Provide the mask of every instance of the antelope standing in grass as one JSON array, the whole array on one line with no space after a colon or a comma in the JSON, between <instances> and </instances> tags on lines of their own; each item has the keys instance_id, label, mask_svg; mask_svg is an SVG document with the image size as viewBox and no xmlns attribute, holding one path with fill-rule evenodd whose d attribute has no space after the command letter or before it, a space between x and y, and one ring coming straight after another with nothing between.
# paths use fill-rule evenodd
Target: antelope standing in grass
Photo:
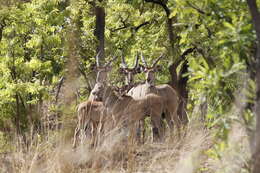
<instances>
[{"instance_id":1,"label":"antelope standing in grass","mask_svg":"<svg viewBox=\"0 0 260 173\"><path fill-rule=\"evenodd\" d=\"M81 139L82 141L85 136L86 138L86 133L87 127L92 126L91 130L92 140L93 145L96 146L99 140L97 136L101 132L102 126L107 118L109 117L106 112L106 110L100 97L97 97L97 95L94 95L92 90L88 99L88 101L86 101L78 105L77 112L77 116L78 120L77 125L75 129L73 147L74 148L76 147L77 139L80 132L81 132ZM99 52L96 57L96 63L98 72L96 80L96 83L100 83L105 82L107 78L107 73L111 70L111 66L112 61L114 61L116 57L115 57L110 61L103 66L100 65L99 56Z\"/></svg>"},{"instance_id":2,"label":"antelope standing in grass","mask_svg":"<svg viewBox=\"0 0 260 173\"><path fill-rule=\"evenodd\" d=\"M120 125L121 123L125 126L129 126L130 128L131 135L135 136L135 126L139 121L144 119L146 115L150 115L151 117L152 124L156 130L155 136L160 139L162 133L162 129L160 121L163 108L163 104L161 96L151 93L152 94L147 94L144 98L140 99L134 99L130 96L125 95L119 96L114 92L110 86L109 86L104 82L102 83L97 83L93 90L93 94L98 96L102 98L103 103L107 110L107 113L113 115L116 121L115 125Z\"/></svg>"},{"instance_id":3,"label":"antelope standing in grass","mask_svg":"<svg viewBox=\"0 0 260 173\"><path fill-rule=\"evenodd\" d=\"M133 68L129 68L127 64L124 56L122 54L121 59L122 57L122 63L120 68L120 72L124 74L125 76L125 81L128 94L127 92L127 94L131 96L135 99L139 99L144 97L146 94L142 95L143 97L137 96L132 92L128 92L130 89L137 86L135 82L134 84L134 76L142 71L139 70L141 70L139 65L138 62L139 58L139 54L137 53L135 61L135 64ZM141 131L143 135L142 139L144 140L141 142L144 142L145 132L144 124L144 120L143 120L139 122L139 126L138 131L137 133L139 138L141 137Z\"/></svg>"},{"instance_id":4,"label":"antelope standing in grass","mask_svg":"<svg viewBox=\"0 0 260 173\"><path fill-rule=\"evenodd\" d=\"M90 127L91 125L91 135L92 143L95 147L96 146L98 141L97 142L96 136L99 131L100 133L100 130L98 130L107 118L106 110L102 102L98 101L86 101L78 105L78 110L77 108L78 117L77 115L78 120L76 129L75 130L74 137L73 148L77 147L76 146L78 136L81 131L81 143L83 139L87 137L86 134L87 127Z\"/></svg>"},{"instance_id":5,"label":"antelope standing in grass","mask_svg":"<svg viewBox=\"0 0 260 173\"><path fill-rule=\"evenodd\" d=\"M134 87L127 93L130 95L134 98L136 99L140 98L144 98L147 94L153 93L159 96L163 99L163 112L168 125L172 130L173 128L174 123L176 124L178 132L180 127L180 123L177 115L178 101L178 97L177 93L171 86L167 84L157 85L154 84L155 80L155 72L159 71L160 67L156 65L163 56L162 55L156 59L150 67L148 66L146 61L145 60L143 55L141 55L141 58L144 65L142 70L146 75L146 79L145 84L139 85L135 87Z\"/></svg>"}]
</instances>

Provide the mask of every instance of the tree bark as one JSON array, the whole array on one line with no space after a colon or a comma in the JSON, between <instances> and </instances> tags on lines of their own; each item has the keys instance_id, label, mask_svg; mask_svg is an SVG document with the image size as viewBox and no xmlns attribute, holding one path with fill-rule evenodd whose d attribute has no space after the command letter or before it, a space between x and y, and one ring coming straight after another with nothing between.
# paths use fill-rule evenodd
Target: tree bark
<instances>
[{"instance_id":1,"label":"tree bark","mask_svg":"<svg viewBox=\"0 0 260 173\"><path fill-rule=\"evenodd\" d=\"M100 51L100 60L103 61L104 61L105 53L105 38L104 34L105 30L105 9L103 7L97 6L95 3L95 8L96 22L94 34L96 36L98 43L96 51L96 53L97 55ZM99 2L102 2L102 0L99 0Z\"/></svg>"},{"instance_id":2,"label":"tree bark","mask_svg":"<svg viewBox=\"0 0 260 173\"><path fill-rule=\"evenodd\" d=\"M188 94L189 92L187 88L188 76L184 77L182 77L182 75L188 72L188 62L189 61L185 60L180 71L180 77L178 81L178 88L180 96L181 96L178 109L177 111L178 111L179 118L183 125L188 123L188 117L186 111L187 104L188 100Z\"/></svg>"},{"instance_id":3,"label":"tree bark","mask_svg":"<svg viewBox=\"0 0 260 173\"><path fill-rule=\"evenodd\" d=\"M254 136L254 140L253 159L252 157L253 163L253 173L259 173L260 171L260 14L257 7L256 0L247 0L247 2L249 9L250 13L252 17L253 22L255 31L256 31L257 41L256 61L256 88L255 113L254 111L256 118L256 130Z\"/></svg>"}]
</instances>

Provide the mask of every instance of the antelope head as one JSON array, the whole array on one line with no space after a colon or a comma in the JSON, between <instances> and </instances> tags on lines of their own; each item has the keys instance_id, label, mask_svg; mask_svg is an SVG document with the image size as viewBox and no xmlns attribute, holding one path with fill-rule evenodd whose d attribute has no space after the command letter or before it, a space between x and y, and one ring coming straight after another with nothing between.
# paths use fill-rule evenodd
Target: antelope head
<instances>
[{"instance_id":1,"label":"antelope head","mask_svg":"<svg viewBox=\"0 0 260 173\"><path fill-rule=\"evenodd\" d=\"M99 52L96 57L96 64L97 74L96 83L103 82L105 82L107 80L107 76L108 72L110 72L112 68L111 63L118 57L114 56L112 59L102 66L100 63L100 52Z\"/></svg>"},{"instance_id":2,"label":"antelope head","mask_svg":"<svg viewBox=\"0 0 260 173\"><path fill-rule=\"evenodd\" d=\"M136 75L136 74L141 72L140 69L138 62L139 61L139 57L138 53L137 53L134 66L132 68L128 67L128 66L126 63L125 58L122 53L121 59L122 57L122 63L120 68L120 72L124 74L125 76L126 84L128 85L132 85L134 81L134 75Z\"/></svg>"},{"instance_id":3,"label":"antelope head","mask_svg":"<svg viewBox=\"0 0 260 173\"><path fill-rule=\"evenodd\" d=\"M144 65L143 65L141 69L142 69L142 70L146 75L146 83L151 84L149 85L154 85L155 79L155 72L157 72L161 70L161 66L157 65L157 64L162 57L163 59L163 54L161 55L156 59L154 61L150 67L148 65L142 53L141 54L141 59Z\"/></svg>"},{"instance_id":4,"label":"antelope head","mask_svg":"<svg viewBox=\"0 0 260 173\"><path fill-rule=\"evenodd\" d=\"M91 94L92 94L94 99L97 100L102 100L102 97L99 96L99 94L94 94L99 92L105 87L102 87L105 83L107 79L107 75L109 71L110 72L112 68L111 64L116 58L116 56L113 57L112 60L108 61L107 63L102 66L100 63L100 52L99 52L96 57L96 66L94 70L97 71L97 75L96 82L93 89L92 88Z\"/></svg>"},{"instance_id":5,"label":"antelope head","mask_svg":"<svg viewBox=\"0 0 260 173\"><path fill-rule=\"evenodd\" d=\"M106 85L106 83L104 82L97 82L92 90L92 94L98 98L101 98L101 100L105 91Z\"/></svg>"}]
</instances>

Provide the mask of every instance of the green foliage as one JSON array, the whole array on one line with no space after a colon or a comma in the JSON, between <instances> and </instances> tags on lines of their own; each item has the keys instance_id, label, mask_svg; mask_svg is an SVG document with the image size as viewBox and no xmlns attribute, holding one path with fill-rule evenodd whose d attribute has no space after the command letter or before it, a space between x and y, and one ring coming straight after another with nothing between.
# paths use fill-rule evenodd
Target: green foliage
<instances>
[{"instance_id":1,"label":"green foliage","mask_svg":"<svg viewBox=\"0 0 260 173\"><path fill-rule=\"evenodd\" d=\"M63 29L65 20L68 13L67 11L60 11L58 1L35 1L32 3L25 3L10 7L8 12L4 8L0 13L4 13L6 26L4 28L0 49L0 73L1 83L0 106L1 112L0 117L0 121L6 121L6 118L14 121L21 121L16 119L18 118L23 119L23 125L25 128L28 120L28 110L30 105L35 105L47 97L53 84L53 77L60 75L63 69L64 59L65 54L64 53L63 40L64 33Z\"/></svg>"},{"instance_id":2,"label":"green foliage","mask_svg":"<svg viewBox=\"0 0 260 173\"><path fill-rule=\"evenodd\" d=\"M150 65L162 53L166 55L159 63L163 68L162 72L157 73L157 83L167 83L170 78L168 67L179 58L181 53L190 48L196 48L194 52L185 57L189 64L188 72L182 77L189 76L188 87L189 93L188 114L201 105L206 104L205 126L210 129L217 128L215 135L217 145L208 151L208 156L215 159L221 157L219 153L227 147L226 141L228 137L231 122L240 119L229 114L236 99L238 90L246 95L245 103L254 104L255 92L255 82L244 74L251 70L248 66L254 62L253 57L255 49L254 43L255 37L245 0L225 0L221 1L213 0L198 1L192 0L186 1L178 0L166 1L170 12L169 18L173 19L173 31L176 37L174 45L169 42L166 13L160 5L140 0L108 0L96 4L105 8L106 14L105 41L106 61L114 55L120 55L122 51L128 64L132 65L137 52L142 52ZM80 70L87 80L89 75L93 72L91 67L95 62L96 47L98 43L94 34L95 26L95 18L94 7L90 1L82 0L75 1L59 0L33 0L27 3L13 0L0 2L0 25L2 29L0 52L0 128L6 127L6 123L12 127L19 121L22 129L27 130L30 119L29 115L32 106L36 106L51 98L54 88L65 71L65 61L71 53L68 45L77 43L71 46L76 55L80 57ZM111 75L113 84L122 85L123 77L118 71L120 59L113 63L114 67ZM247 107L243 112L242 117L246 126L252 128L254 123L254 118L251 109ZM68 36L67 32L74 32L76 41L72 42ZM141 74L136 77L136 81L143 81L145 76ZM55 106L51 105L49 109L54 112L60 109ZM84 88L82 93L87 93ZM171 47L175 48L171 53Z\"/></svg>"}]
</instances>

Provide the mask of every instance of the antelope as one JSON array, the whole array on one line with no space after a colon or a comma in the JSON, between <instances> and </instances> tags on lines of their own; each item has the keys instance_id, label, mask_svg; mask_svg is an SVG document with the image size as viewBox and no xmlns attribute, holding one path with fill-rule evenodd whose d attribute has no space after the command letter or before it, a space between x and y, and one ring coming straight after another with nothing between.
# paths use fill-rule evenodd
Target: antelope
<instances>
[{"instance_id":1,"label":"antelope","mask_svg":"<svg viewBox=\"0 0 260 173\"><path fill-rule=\"evenodd\" d=\"M134 82L134 76L139 73L141 72L140 69L138 62L139 58L139 56L138 51L136 56L135 63L135 64L133 68L129 68L127 64L126 65L125 57L123 55L121 56L122 60L122 63L120 68L120 72L124 74L125 76L125 81L127 88L126 90L128 91L136 85ZM141 133L140 135L141 130L143 133L143 140L145 135L144 125L144 121L140 121L139 124L138 134L140 138ZM140 97L136 97L133 93L128 93L130 92L126 93L131 96L135 99L140 99Z\"/></svg>"},{"instance_id":2,"label":"antelope","mask_svg":"<svg viewBox=\"0 0 260 173\"><path fill-rule=\"evenodd\" d=\"M178 95L176 91L169 85L168 84L156 85L154 84L155 80L155 75L154 73L160 70L160 67L156 65L163 56L164 55L162 55L156 59L150 67L147 64L147 63L144 58L143 54L141 54L141 59L144 65L141 70L146 73L146 79L145 84L139 85L135 87L134 87L127 93L130 95L134 98L136 99L140 98L144 98L147 94L149 94L153 93L159 96L163 99L163 106L164 104L163 110L167 123L171 130L172 128L173 130L174 121L175 123L179 132L180 123L177 115L178 101Z\"/></svg>"},{"instance_id":3,"label":"antelope","mask_svg":"<svg viewBox=\"0 0 260 173\"><path fill-rule=\"evenodd\" d=\"M93 90L92 90L89 97L88 100L78 105L77 112L77 116L78 120L77 125L75 129L74 136L73 148L77 147L76 146L78 136L80 131L85 131L83 132L85 133L81 132L81 139L83 139L82 133L86 137L86 129L88 125L92 125L92 127L91 132L94 143L94 145L98 143L96 138L98 127L102 128L102 125L108 116L106 112L106 110L102 102L101 103L101 98L98 97L92 93ZM96 61L97 67L98 72L96 80L96 83L101 83L107 80L107 73L111 70L111 66L112 61L114 61L116 57L114 57L111 61L107 62L104 66L101 66L99 60L99 56L99 52L96 57ZM100 128L99 131L101 130Z\"/></svg>"},{"instance_id":4,"label":"antelope","mask_svg":"<svg viewBox=\"0 0 260 173\"><path fill-rule=\"evenodd\" d=\"M99 82L103 82L107 80L107 75L110 70L111 72L112 66L111 68L111 64L116 58L116 56L113 57L111 61L107 62L105 65L101 66L100 57L100 52L99 50L98 55L97 53L95 60L96 58L96 67L94 67L94 70L97 71L97 75L98 74L96 79L96 83ZM97 96L93 95L91 90L88 100L91 101L101 101L101 98L97 98Z\"/></svg>"},{"instance_id":5,"label":"antelope","mask_svg":"<svg viewBox=\"0 0 260 173\"><path fill-rule=\"evenodd\" d=\"M77 115L78 121L75 131L74 136L73 148L77 147L76 146L78 136L80 131L81 131L81 140L83 140L83 136L84 134L86 138L86 128L90 125L92 125L91 132L94 145L96 145L97 140L96 139L97 130L101 122L101 124L103 124L107 116L105 107L104 107L102 102L98 101L86 101L78 105L78 110L77 108L78 117Z\"/></svg>"},{"instance_id":6,"label":"antelope","mask_svg":"<svg viewBox=\"0 0 260 173\"><path fill-rule=\"evenodd\" d=\"M119 96L111 89L113 88L109 86L105 82L101 83L96 83L96 84L93 90L93 94L98 96L102 98L103 103L107 110L107 113L113 115L115 118L116 124L123 123L123 125L130 126L131 135L134 135L134 124L145 118L145 116L149 114L151 117L152 124L154 128L155 134L158 139L161 137L162 131L160 120L163 109L163 104L161 96L151 93L152 94L147 94L144 98L140 99L135 99L127 95Z\"/></svg>"}]
</instances>

